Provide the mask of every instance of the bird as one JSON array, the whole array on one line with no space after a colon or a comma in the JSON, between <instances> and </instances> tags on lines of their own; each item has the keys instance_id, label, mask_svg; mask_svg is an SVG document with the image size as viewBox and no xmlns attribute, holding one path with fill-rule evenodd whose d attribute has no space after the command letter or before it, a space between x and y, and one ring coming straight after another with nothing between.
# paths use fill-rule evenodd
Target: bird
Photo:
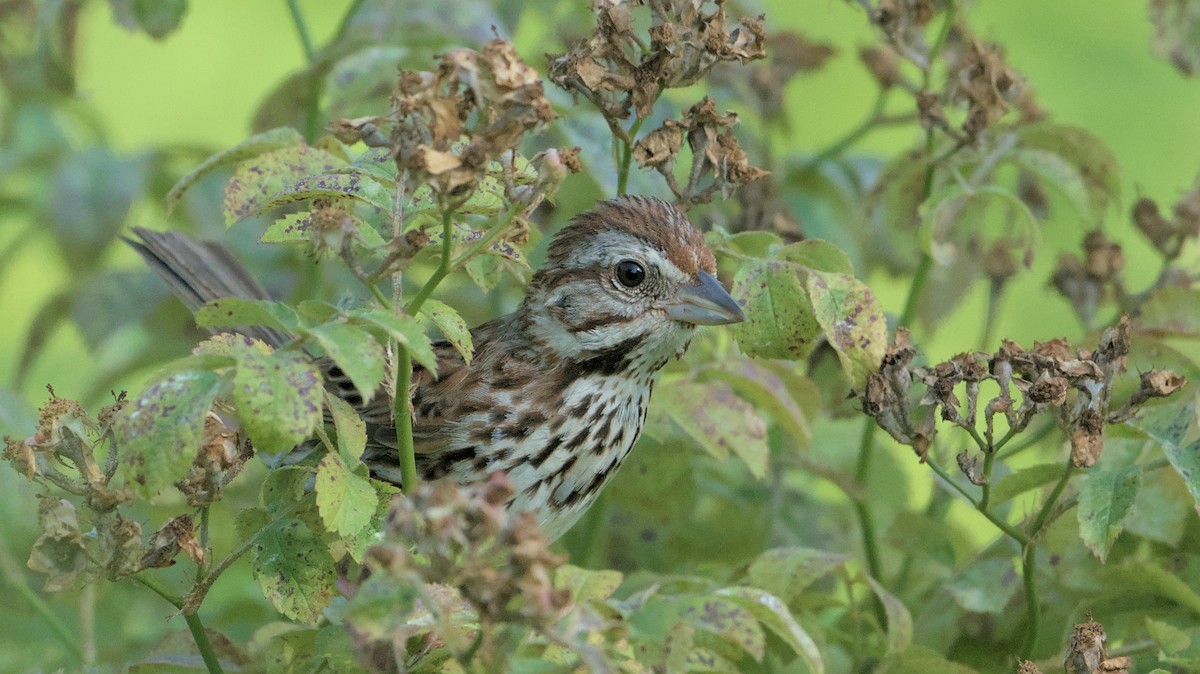
<instances>
[{"instance_id":1,"label":"bird","mask_svg":"<svg viewBox=\"0 0 1200 674\"><path fill-rule=\"evenodd\" d=\"M717 279L715 257L702 235L674 205L653 197L623 196L599 202L559 231L550 244L544 264L533 273L522 302L514 311L473 328L474 357L469 362L447 341L434 342L437 372L414 365L410 388L413 435L418 473L425 480L447 478L466 486L504 470L513 488L508 513L533 512L548 540L558 539L582 516L619 469L642 432L654 384L662 368L672 359L682 357L700 326L730 325L747 319L739 305ZM267 300L267 292L224 246L200 242L176 232L157 232L138 228L129 243L193 311L207 302L229 296ZM390 396L364 396L328 358L317 359L327 389L349 402L366 422L369 440L362 458L376 478L402 487ZM242 331L277 347L289 337L263 327Z\"/></svg>"}]
</instances>

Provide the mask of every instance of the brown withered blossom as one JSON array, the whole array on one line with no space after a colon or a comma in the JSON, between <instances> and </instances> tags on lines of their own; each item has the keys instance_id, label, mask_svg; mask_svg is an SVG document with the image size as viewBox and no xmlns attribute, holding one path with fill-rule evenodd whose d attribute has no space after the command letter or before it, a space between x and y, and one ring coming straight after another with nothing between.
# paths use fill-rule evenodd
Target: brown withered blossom
<instances>
[{"instance_id":1,"label":"brown withered blossom","mask_svg":"<svg viewBox=\"0 0 1200 674\"><path fill-rule=\"evenodd\" d=\"M638 4L627 0L607 0L593 5L597 26L591 35L564 54L550 56L549 78L557 85L592 102L610 121L629 118L631 112L642 118L649 116L655 102L664 89L691 86L719 63L734 61L744 63L764 57L765 34L761 19L747 18L731 24L726 15L725 0L715 1L715 9L708 11L699 3L670 0L649 1L650 25L648 41L635 33L633 16Z\"/></svg>"},{"instance_id":2,"label":"brown withered blossom","mask_svg":"<svg viewBox=\"0 0 1200 674\"><path fill-rule=\"evenodd\" d=\"M1083 623L1075 624L1064 656L1063 667L1068 674L1127 674L1132 661L1128 656L1110 657L1107 648L1107 635L1103 626L1088 613Z\"/></svg>"},{"instance_id":3,"label":"brown withered blossom","mask_svg":"<svg viewBox=\"0 0 1200 674\"><path fill-rule=\"evenodd\" d=\"M415 589L419 598L413 614L437 616L448 607L461 605L469 609L479 621L482 640L490 639L493 626L511 622L541 627L562 616L570 601L570 592L553 586L554 570L565 562L565 557L550 552L549 544L530 512L511 516L505 507L514 493L506 474L498 471L487 480L464 488L449 480L422 482L410 495L397 495L384 525L384 541L367 550L366 563L373 574L385 574L397 582ZM401 643L421 630L400 619L389 642ZM373 660L379 657L380 645L360 635L358 648Z\"/></svg>"},{"instance_id":4,"label":"brown withered blossom","mask_svg":"<svg viewBox=\"0 0 1200 674\"><path fill-rule=\"evenodd\" d=\"M1122 247L1099 230L1095 230L1086 235L1082 243L1083 257L1067 253L1060 254L1056 268L1051 277L1051 283L1058 292L1071 303L1073 309L1084 325L1091 325L1102 303L1122 297L1125 292L1123 274L1125 259Z\"/></svg>"},{"instance_id":5,"label":"brown withered blossom","mask_svg":"<svg viewBox=\"0 0 1200 674\"><path fill-rule=\"evenodd\" d=\"M653 167L662 174L672 192L683 206L710 201L718 192L727 199L736 187L758 180L769 174L765 171L752 165L732 132L737 120L736 113L718 113L714 100L707 96L685 111L680 120L666 119L662 126L648 134L634 146L634 157L642 167ZM674 159L685 138L692 153L692 163L686 184L680 185L674 174Z\"/></svg>"},{"instance_id":6,"label":"brown withered blossom","mask_svg":"<svg viewBox=\"0 0 1200 674\"><path fill-rule=\"evenodd\" d=\"M1198 177L1194 188L1179 199L1173 207L1173 217L1169 219L1162 215L1156 202L1148 198L1139 198L1132 210L1132 219L1135 225L1165 259L1172 260L1179 255L1186 240L1200 238L1200 177Z\"/></svg>"},{"instance_id":7,"label":"brown withered blossom","mask_svg":"<svg viewBox=\"0 0 1200 674\"><path fill-rule=\"evenodd\" d=\"M1000 119L1009 109L1008 97L1015 95L1019 82L1017 75L1006 64L998 48L971 37L966 37L951 63L951 76L948 80L948 99L967 104L967 113L961 129L969 140L974 140L984 130Z\"/></svg>"},{"instance_id":8,"label":"brown withered blossom","mask_svg":"<svg viewBox=\"0 0 1200 674\"><path fill-rule=\"evenodd\" d=\"M484 44L480 50L452 49L441 55L437 71L401 71L392 98L392 111L381 116L336 120L329 126L334 136L345 143L361 141L372 147L391 147L400 176L408 175L415 183L428 183L440 194L457 198L467 197L482 178L490 162L518 146L525 134L556 118L537 71L525 64L508 41L496 38Z\"/></svg>"},{"instance_id":9,"label":"brown withered blossom","mask_svg":"<svg viewBox=\"0 0 1200 674\"><path fill-rule=\"evenodd\" d=\"M938 416L970 433L985 453L994 451L996 416L1003 416L1011 434L1023 431L1037 414L1052 413L1070 440L1072 465L1085 468L1094 465L1104 447L1104 426L1129 419L1146 400L1174 394L1187 383L1183 377L1167 370L1154 370L1141 375L1141 386L1122 406L1114 408L1111 401L1114 380L1126 369L1131 327L1129 317L1122 317L1116 325L1105 330L1095 350L1074 349L1062 338L1035 343L1029 350L1007 339L994 354L964 353L932 366L912 366L916 353L905 330L898 328L894 344L887 351L878 370L870 376L861 397L862 409L897 441L910 446L923 460L937 430L931 421ZM991 380L1000 393L983 404L984 429L981 436L976 427L981 382ZM965 453L959 455L959 468L974 483L981 484L973 459Z\"/></svg>"}]
</instances>

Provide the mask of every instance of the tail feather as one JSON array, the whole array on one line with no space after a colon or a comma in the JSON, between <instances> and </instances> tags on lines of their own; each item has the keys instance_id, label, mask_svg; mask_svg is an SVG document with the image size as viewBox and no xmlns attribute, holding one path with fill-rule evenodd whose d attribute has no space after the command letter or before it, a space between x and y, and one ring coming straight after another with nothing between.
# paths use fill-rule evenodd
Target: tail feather
<instances>
[{"instance_id":1,"label":"tail feather","mask_svg":"<svg viewBox=\"0 0 1200 674\"><path fill-rule=\"evenodd\" d=\"M124 239L167 284L192 312L210 301L228 297L256 300L272 298L226 247L216 243L199 242L177 232L158 232L142 228L133 228L140 240ZM287 336L270 328L248 326L238 331L261 340L277 347L287 341Z\"/></svg>"}]
</instances>

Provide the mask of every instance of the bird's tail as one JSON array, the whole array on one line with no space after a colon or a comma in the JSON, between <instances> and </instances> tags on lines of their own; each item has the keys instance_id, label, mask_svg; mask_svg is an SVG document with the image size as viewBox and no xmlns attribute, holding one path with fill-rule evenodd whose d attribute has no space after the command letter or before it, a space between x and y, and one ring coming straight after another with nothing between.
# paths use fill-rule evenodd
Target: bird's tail
<instances>
[{"instance_id":1,"label":"bird's tail","mask_svg":"<svg viewBox=\"0 0 1200 674\"><path fill-rule=\"evenodd\" d=\"M226 247L216 243L199 242L177 232L159 232L135 227L134 232L140 240L125 239L183 302L193 311L213 300L230 297L254 300L271 299L268 293ZM279 331L259 326L244 326L237 331L277 347L286 342L288 337Z\"/></svg>"}]
</instances>

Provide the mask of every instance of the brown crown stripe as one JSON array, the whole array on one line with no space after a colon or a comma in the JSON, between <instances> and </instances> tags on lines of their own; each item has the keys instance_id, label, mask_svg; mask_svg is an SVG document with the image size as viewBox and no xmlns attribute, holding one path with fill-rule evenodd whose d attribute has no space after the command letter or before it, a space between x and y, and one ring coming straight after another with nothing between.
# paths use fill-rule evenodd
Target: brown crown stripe
<instances>
[{"instance_id":1,"label":"brown crown stripe","mask_svg":"<svg viewBox=\"0 0 1200 674\"><path fill-rule=\"evenodd\" d=\"M625 196L599 203L592 211L578 216L571 225L561 231L550 246L547 262L554 266L562 265L574 251L580 248L585 240L610 231L624 232L659 250L684 274L694 275L700 270L715 274L715 258L704 242L703 235L691 225L683 214L667 202L654 198L634 196Z\"/></svg>"}]
</instances>

